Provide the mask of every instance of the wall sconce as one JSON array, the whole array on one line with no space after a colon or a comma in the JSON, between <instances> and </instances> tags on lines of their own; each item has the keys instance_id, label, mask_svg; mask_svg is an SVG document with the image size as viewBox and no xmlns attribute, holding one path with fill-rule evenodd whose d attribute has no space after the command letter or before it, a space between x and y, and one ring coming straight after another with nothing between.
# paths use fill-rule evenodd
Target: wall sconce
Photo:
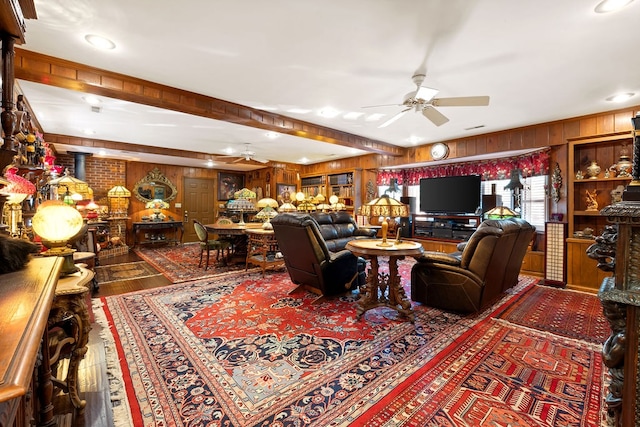
<instances>
[{"instance_id":1,"label":"wall sconce","mask_svg":"<svg viewBox=\"0 0 640 427\"><path fill-rule=\"evenodd\" d=\"M32 220L32 227L34 231L42 240L43 245L49 249L42 255L49 256L59 256L64 258L61 274L65 275L74 273L78 270L73 261L73 254L75 250L67 247L67 242L81 231L84 224L82 216L78 210L60 201L51 200L43 203L39 206Z\"/></svg>"}]
</instances>

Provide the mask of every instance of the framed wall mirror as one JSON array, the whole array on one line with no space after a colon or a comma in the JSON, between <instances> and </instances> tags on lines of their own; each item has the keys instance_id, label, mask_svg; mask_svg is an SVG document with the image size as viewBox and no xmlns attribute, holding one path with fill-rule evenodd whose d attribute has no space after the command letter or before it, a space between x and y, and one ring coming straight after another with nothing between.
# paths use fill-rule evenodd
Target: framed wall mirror
<instances>
[{"instance_id":1,"label":"framed wall mirror","mask_svg":"<svg viewBox=\"0 0 640 427\"><path fill-rule=\"evenodd\" d=\"M151 171L134 185L133 192L137 199L144 203L151 201L155 199L160 199L168 202L177 197L177 189L173 183L165 176L162 173L158 168L155 168Z\"/></svg>"}]
</instances>

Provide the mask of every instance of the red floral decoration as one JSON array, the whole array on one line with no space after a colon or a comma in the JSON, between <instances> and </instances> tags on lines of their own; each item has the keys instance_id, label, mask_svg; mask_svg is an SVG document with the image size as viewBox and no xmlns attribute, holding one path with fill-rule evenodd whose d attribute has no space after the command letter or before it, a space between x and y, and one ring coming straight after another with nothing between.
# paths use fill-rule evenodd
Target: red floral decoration
<instances>
[{"instance_id":1,"label":"red floral decoration","mask_svg":"<svg viewBox=\"0 0 640 427\"><path fill-rule=\"evenodd\" d=\"M391 179L395 178L399 185L418 185L421 178L452 176L481 175L483 181L490 180L509 179L511 170L520 168L523 177L544 175L549 173L549 150L547 149L521 156L476 162L455 163L426 167L408 169L388 170L379 171L377 175L377 186L390 185Z\"/></svg>"}]
</instances>

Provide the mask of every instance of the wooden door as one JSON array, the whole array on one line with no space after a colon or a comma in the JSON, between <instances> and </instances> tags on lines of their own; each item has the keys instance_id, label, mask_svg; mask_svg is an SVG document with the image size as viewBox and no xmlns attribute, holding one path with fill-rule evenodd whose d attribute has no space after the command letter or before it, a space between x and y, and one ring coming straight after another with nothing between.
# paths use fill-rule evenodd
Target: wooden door
<instances>
[{"instance_id":1,"label":"wooden door","mask_svg":"<svg viewBox=\"0 0 640 427\"><path fill-rule=\"evenodd\" d=\"M194 242L198 240L193 227L193 218L204 224L215 223L216 184L216 180L209 178L190 178L184 177L184 196L183 200L184 204L183 208L188 221L185 227L184 242Z\"/></svg>"}]
</instances>

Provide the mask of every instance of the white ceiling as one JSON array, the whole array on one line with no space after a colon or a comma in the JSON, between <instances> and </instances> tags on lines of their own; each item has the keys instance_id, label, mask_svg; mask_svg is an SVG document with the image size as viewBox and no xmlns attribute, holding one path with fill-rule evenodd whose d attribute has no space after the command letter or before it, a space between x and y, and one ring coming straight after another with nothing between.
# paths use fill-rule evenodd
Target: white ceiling
<instances>
[{"instance_id":1,"label":"white ceiling","mask_svg":"<svg viewBox=\"0 0 640 427\"><path fill-rule=\"evenodd\" d=\"M418 145L632 106L640 104L640 58L635 48L640 38L640 0L613 14L595 14L596 0L193 0L182 2L163 0L35 0L38 19L27 21L26 42L21 48L257 108L270 108L276 113L404 147ZM102 97L101 113L92 112L80 93L29 82L19 82L45 133L85 137L83 129L93 129L92 138L218 154L231 146L237 153L249 146L258 158L299 163L304 156L311 163L365 154L364 151L286 135L270 140L265 131ZM425 86L439 89L438 97L488 95L491 99L489 107L437 107L451 120L438 128L421 115L412 111L385 129L377 126L401 110L400 106L362 108L371 105L400 104L405 94L416 89L411 78L416 71L426 71ZM152 162L204 166L204 161L136 153L109 152L105 155ZM90 33L108 37L118 45L113 51L100 51L85 43L84 36ZM604 100L619 92L632 92L637 95L621 105ZM341 113L335 118L324 118L317 113L329 107ZM249 166L217 164L217 168L249 170ZM352 121L343 117L347 112L365 113ZM378 122L365 120L373 113L383 114ZM293 108L310 110L305 114L290 112ZM79 148L59 145L58 150Z\"/></svg>"}]
</instances>

